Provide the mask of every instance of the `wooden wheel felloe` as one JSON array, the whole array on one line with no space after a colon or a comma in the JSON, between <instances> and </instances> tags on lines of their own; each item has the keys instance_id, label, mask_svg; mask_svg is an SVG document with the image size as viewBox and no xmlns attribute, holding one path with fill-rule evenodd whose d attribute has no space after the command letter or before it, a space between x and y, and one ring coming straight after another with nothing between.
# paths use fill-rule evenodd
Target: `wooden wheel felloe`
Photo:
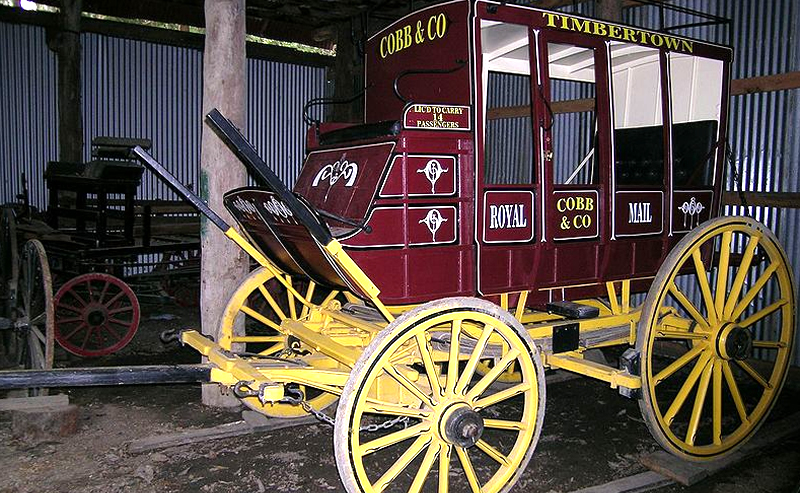
<instances>
[{"instance_id":1,"label":"wooden wheel felloe","mask_svg":"<svg viewBox=\"0 0 800 493\"><path fill-rule=\"evenodd\" d=\"M651 433L664 448L680 457L696 460L716 458L735 449L751 437L768 415L786 378L794 337L795 290L785 254L772 232L758 222L748 218L722 217L703 223L682 239L669 255L650 288L638 328L637 347L641 354L642 396L640 406Z\"/></svg>"},{"instance_id":2,"label":"wooden wheel felloe","mask_svg":"<svg viewBox=\"0 0 800 493\"><path fill-rule=\"evenodd\" d=\"M231 297L223 313L222 329L219 344L226 350L237 350L242 347L249 354L273 358L278 357L286 348L287 337L280 332L280 321L290 318L296 320L306 315L308 309L278 281L269 269L261 267L251 272L240 285ZM256 397L248 397L242 400L249 407L268 416L285 418L298 417L308 415L301 406L284 403L267 403L262 405ZM309 403L314 409L321 410L335 403L338 397L333 394L301 385L299 389ZM315 285L311 283L301 292L310 299L316 292ZM336 291L328 292L322 301L323 305L338 294ZM322 294L317 292L318 297Z\"/></svg>"},{"instance_id":3,"label":"wooden wheel felloe","mask_svg":"<svg viewBox=\"0 0 800 493\"><path fill-rule=\"evenodd\" d=\"M59 289L55 297L55 339L67 351L80 357L98 357L113 353L121 349L129 343L135 335L140 319L140 309L137 297L126 283L116 277L101 273L89 273L72 278Z\"/></svg>"},{"instance_id":4,"label":"wooden wheel felloe","mask_svg":"<svg viewBox=\"0 0 800 493\"><path fill-rule=\"evenodd\" d=\"M513 486L532 455L542 427L545 399L543 368L536 348L518 321L497 306L485 301L471 298L452 298L431 302L404 314L380 332L359 358L344 389L337 411L334 440L338 469L348 493L372 493L386 490L416 493L427 487L438 491L506 492ZM522 377L519 383L500 390L491 386L512 363ZM406 427L376 430L374 425L398 418L407 417ZM475 371L479 362L488 358L497 362L482 378ZM470 336L477 329L477 337Z\"/></svg>"},{"instance_id":5,"label":"wooden wheel felloe","mask_svg":"<svg viewBox=\"0 0 800 493\"><path fill-rule=\"evenodd\" d=\"M30 240L23 246L20 257L19 274L19 286L17 292L17 303L15 327L18 341L17 346L18 364L27 369L49 369L53 368L54 348L54 320L52 282L47 256L43 245L37 240ZM46 393L46 389L29 389L29 395L42 395Z\"/></svg>"}]
</instances>

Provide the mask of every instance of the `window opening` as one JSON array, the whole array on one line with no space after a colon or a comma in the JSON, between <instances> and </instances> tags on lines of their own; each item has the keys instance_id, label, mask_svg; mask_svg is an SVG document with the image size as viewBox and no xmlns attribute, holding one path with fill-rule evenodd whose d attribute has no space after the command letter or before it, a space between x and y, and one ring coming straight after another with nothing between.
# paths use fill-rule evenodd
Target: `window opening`
<instances>
[{"instance_id":1,"label":"window opening","mask_svg":"<svg viewBox=\"0 0 800 493\"><path fill-rule=\"evenodd\" d=\"M718 132L722 98L723 62L696 56L674 53L669 55L672 123L673 184L675 188L688 187L713 187L715 163L718 147Z\"/></svg>"},{"instance_id":2,"label":"window opening","mask_svg":"<svg viewBox=\"0 0 800 493\"><path fill-rule=\"evenodd\" d=\"M490 185L529 185L534 183L533 131L531 113L529 35L527 26L489 21L481 21L481 39L484 73L484 98L486 121L484 144L484 183Z\"/></svg>"},{"instance_id":3,"label":"window opening","mask_svg":"<svg viewBox=\"0 0 800 493\"><path fill-rule=\"evenodd\" d=\"M629 43L613 42L610 47L612 79L612 91L614 118L615 177L618 185L629 186L662 187L664 183L664 129L661 90L661 68L659 50Z\"/></svg>"},{"instance_id":4,"label":"window opening","mask_svg":"<svg viewBox=\"0 0 800 493\"><path fill-rule=\"evenodd\" d=\"M550 132L554 180L554 184L573 185L599 183L597 147L596 84L594 68L594 49L558 43L548 43L548 71L550 79L550 90L549 101L553 112L551 134ZM572 112L559 111L557 102L583 99L591 109L586 111Z\"/></svg>"}]
</instances>

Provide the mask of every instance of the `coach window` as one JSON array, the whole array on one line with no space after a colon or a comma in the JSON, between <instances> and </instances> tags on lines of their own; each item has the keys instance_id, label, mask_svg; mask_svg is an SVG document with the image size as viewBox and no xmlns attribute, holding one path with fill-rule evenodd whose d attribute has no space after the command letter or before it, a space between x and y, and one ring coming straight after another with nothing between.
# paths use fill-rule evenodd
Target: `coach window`
<instances>
[{"instance_id":1,"label":"coach window","mask_svg":"<svg viewBox=\"0 0 800 493\"><path fill-rule=\"evenodd\" d=\"M618 185L629 186L662 187L664 183L664 131L661 90L661 66L658 50L629 43L613 42L610 46L612 81L614 135L615 177Z\"/></svg>"},{"instance_id":2,"label":"coach window","mask_svg":"<svg viewBox=\"0 0 800 493\"><path fill-rule=\"evenodd\" d=\"M486 122L484 144L484 183L500 185L529 185L534 183L533 148L533 139L531 115L529 35L527 26L489 21L481 21L481 40L483 63L483 81Z\"/></svg>"},{"instance_id":3,"label":"coach window","mask_svg":"<svg viewBox=\"0 0 800 493\"><path fill-rule=\"evenodd\" d=\"M708 188L712 186L719 142L719 123L722 100L722 87L723 65L721 61L671 52L669 56L672 116L673 160L673 180L675 188L690 187Z\"/></svg>"},{"instance_id":4,"label":"coach window","mask_svg":"<svg viewBox=\"0 0 800 493\"><path fill-rule=\"evenodd\" d=\"M599 182L597 147L596 89L594 49L550 42L548 46L548 71L550 79L550 97L547 109L551 116L551 142L554 184L576 185L581 184L595 184ZM560 101L581 100L583 109L576 111L562 111L557 107Z\"/></svg>"}]
</instances>

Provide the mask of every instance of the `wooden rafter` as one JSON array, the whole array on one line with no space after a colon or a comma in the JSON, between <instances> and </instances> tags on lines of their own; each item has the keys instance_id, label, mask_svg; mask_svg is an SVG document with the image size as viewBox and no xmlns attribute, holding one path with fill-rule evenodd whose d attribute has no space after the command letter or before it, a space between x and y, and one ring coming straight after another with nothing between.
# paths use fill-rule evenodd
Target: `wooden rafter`
<instances>
[{"instance_id":1,"label":"wooden rafter","mask_svg":"<svg viewBox=\"0 0 800 493\"><path fill-rule=\"evenodd\" d=\"M800 72L789 72L787 73L733 80L731 86L731 95L735 96L753 93L757 93L796 89L800 88ZM561 101L550 103L554 114L593 111L595 103L594 99L577 99L575 100ZM530 115L530 106L510 106L490 109L487 113L487 118L491 120L504 118L523 117Z\"/></svg>"}]
</instances>

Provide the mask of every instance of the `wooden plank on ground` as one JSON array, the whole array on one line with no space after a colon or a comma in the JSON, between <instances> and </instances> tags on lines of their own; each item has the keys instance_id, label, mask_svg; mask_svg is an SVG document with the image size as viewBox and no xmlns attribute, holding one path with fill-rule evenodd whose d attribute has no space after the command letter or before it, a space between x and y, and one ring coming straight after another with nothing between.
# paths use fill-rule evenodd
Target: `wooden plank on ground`
<instances>
[{"instance_id":1,"label":"wooden plank on ground","mask_svg":"<svg viewBox=\"0 0 800 493\"><path fill-rule=\"evenodd\" d=\"M794 435L800 434L800 413L796 413L777 421L766 425L756 433L750 441L737 451L717 461L701 463L695 463L683 460L662 450L641 458L641 462L647 467L686 486L690 486L698 482L756 454L761 450L769 446L773 446Z\"/></svg>"},{"instance_id":2,"label":"wooden plank on ground","mask_svg":"<svg viewBox=\"0 0 800 493\"><path fill-rule=\"evenodd\" d=\"M7 411L26 410L42 408L46 408L61 407L69 405L69 398L67 394L57 394L55 395L0 399L0 411Z\"/></svg>"},{"instance_id":3,"label":"wooden plank on ground","mask_svg":"<svg viewBox=\"0 0 800 493\"><path fill-rule=\"evenodd\" d=\"M225 438L229 438L254 433L261 433L299 426L314 424L318 422L312 415L300 418L281 419L275 418L264 420L263 424L252 425L244 420L224 424L209 428L192 429L181 432L153 436L129 442L127 450L132 453L138 453Z\"/></svg>"},{"instance_id":4,"label":"wooden plank on ground","mask_svg":"<svg viewBox=\"0 0 800 493\"><path fill-rule=\"evenodd\" d=\"M648 471L604 484L573 491L572 493L639 493L654 490L673 483L671 479L652 471Z\"/></svg>"}]
</instances>

